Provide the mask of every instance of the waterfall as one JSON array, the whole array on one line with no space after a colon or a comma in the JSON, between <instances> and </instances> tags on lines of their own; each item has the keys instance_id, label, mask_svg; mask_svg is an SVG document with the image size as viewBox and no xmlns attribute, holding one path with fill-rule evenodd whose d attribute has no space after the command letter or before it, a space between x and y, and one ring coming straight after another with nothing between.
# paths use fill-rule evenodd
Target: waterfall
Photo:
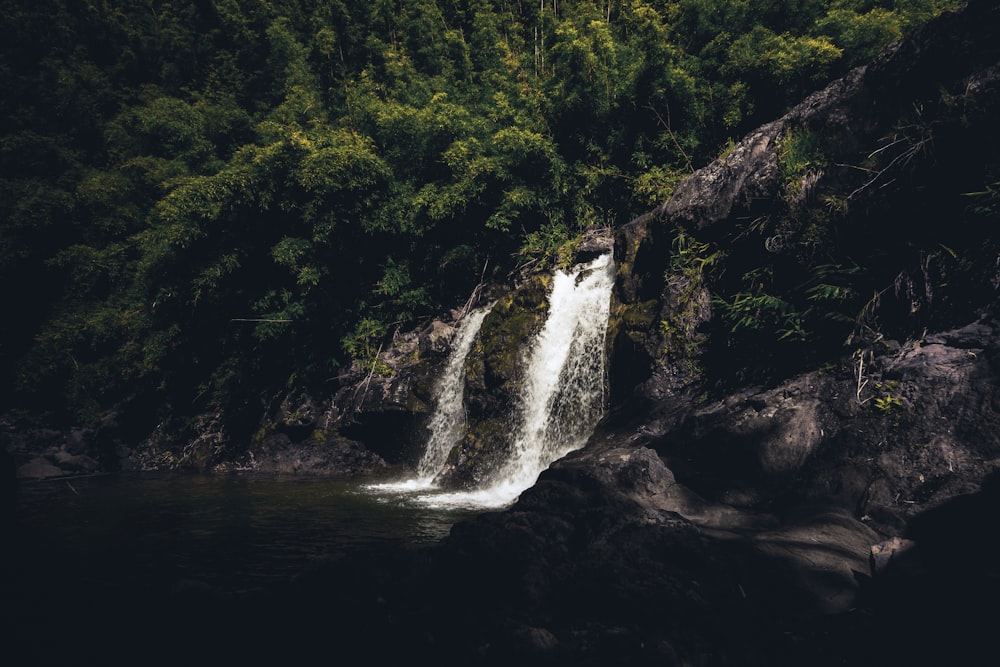
<instances>
[{"instance_id":1,"label":"waterfall","mask_svg":"<svg viewBox=\"0 0 1000 667\"><path fill-rule=\"evenodd\" d=\"M438 388L435 411L429 423L430 437L413 479L397 483L377 484L368 488L392 492L420 491L412 499L433 507L480 508L508 506L554 461L584 445L605 410L606 363L605 340L616 269L610 253L555 273L550 294L548 316L527 353L524 380L513 418L507 460L476 490L451 492L436 488L433 482L454 446L460 442L466 431L464 403L465 361L490 307L471 312L458 330Z\"/></svg>"},{"instance_id":2,"label":"waterfall","mask_svg":"<svg viewBox=\"0 0 1000 667\"><path fill-rule=\"evenodd\" d=\"M464 319L453 339L452 349L436 389L435 410L428 424L429 434L426 448L417 466L415 483L419 486L430 486L433 479L441 469L450 451L464 434L466 421L463 399L465 383L465 360L491 306L471 311Z\"/></svg>"},{"instance_id":3,"label":"waterfall","mask_svg":"<svg viewBox=\"0 0 1000 667\"><path fill-rule=\"evenodd\" d=\"M507 461L492 477L483 492L503 504L514 500L524 490L533 485L540 473L556 460L583 446L605 411L605 340L610 309L610 297L615 277L613 257L608 253L568 271L558 271L554 277L547 320L530 349L511 454Z\"/></svg>"},{"instance_id":4,"label":"waterfall","mask_svg":"<svg viewBox=\"0 0 1000 667\"><path fill-rule=\"evenodd\" d=\"M417 465L415 477L397 482L380 483L369 485L369 489L385 492L408 492L433 488L434 479L442 468L451 450L464 436L466 427L466 415L464 402L465 376L465 362L485 318L493 307L491 302L488 306L470 311L460 322L452 340L451 349L442 374L435 388L434 411L428 423L429 434L425 449Z\"/></svg>"}]
</instances>

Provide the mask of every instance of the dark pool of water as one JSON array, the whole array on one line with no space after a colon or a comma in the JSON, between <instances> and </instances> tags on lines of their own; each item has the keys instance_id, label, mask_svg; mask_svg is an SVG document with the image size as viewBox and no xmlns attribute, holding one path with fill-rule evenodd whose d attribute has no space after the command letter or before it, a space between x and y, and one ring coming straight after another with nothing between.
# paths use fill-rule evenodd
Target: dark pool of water
<instances>
[{"instance_id":1,"label":"dark pool of water","mask_svg":"<svg viewBox=\"0 0 1000 667\"><path fill-rule=\"evenodd\" d=\"M17 508L17 554L25 574L40 580L86 583L89 587L166 589L193 585L236 594L286 582L316 562L347 552L431 543L445 537L454 523L473 512L417 506L398 496L384 496L365 490L360 482L318 478L247 475L125 474L25 482L20 485Z\"/></svg>"},{"instance_id":2,"label":"dark pool of water","mask_svg":"<svg viewBox=\"0 0 1000 667\"><path fill-rule=\"evenodd\" d=\"M426 507L403 494L383 494L366 488L367 482L291 476L162 474L121 474L20 482L14 526L4 526L0 552L0 647L19 667L80 665L131 666L305 665L323 661L342 662L338 646L382 643L382 633L363 635L371 618L378 628L387 624L377 595L396 595L394 572L407 572L411 563L422 562L420 550L446 536L455 522L478 513L470 509Z\"/></svg>"}]
</instances>

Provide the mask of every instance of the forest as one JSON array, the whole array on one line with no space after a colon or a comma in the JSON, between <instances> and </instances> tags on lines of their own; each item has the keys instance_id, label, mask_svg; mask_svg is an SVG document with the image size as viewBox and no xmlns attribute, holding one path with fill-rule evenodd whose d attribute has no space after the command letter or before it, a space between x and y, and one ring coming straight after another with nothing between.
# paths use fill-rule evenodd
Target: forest
<instances>
[{"instance_id":1,"label":"forest","mask_svg":"<svg viewBox=\"0 0 1000 667\"><path fill-rule=\"evenodd\" d=\"M129 410L148 426L164 415L191 416L215 409L233 420L255 418L276 388L331 383L355 362L376 366L377 352L394 334L463 304L477 284L565 262L584 228L618 226L664 202L682 179L719 156L747 131L781 114L810 92L864 62L957 2L939 0L1 0L0 272L3 326L0 330L0 368L5 418L47 425L94 425L109 410ZM729 303L732 326L750 328L763 311L759 293L753 310ZM803 299L839 301L836 281L819 281ZM983 183L981 206L994 211L998 187ZM805 136L799 144L798 168L812 158L816 149ZM833 265L820 251L806 259L816 274ZM795 338L801 323L789 317L774 335ZM677 256L710 261L703 248L686 247Z\"/></svg>"}]
</instances>

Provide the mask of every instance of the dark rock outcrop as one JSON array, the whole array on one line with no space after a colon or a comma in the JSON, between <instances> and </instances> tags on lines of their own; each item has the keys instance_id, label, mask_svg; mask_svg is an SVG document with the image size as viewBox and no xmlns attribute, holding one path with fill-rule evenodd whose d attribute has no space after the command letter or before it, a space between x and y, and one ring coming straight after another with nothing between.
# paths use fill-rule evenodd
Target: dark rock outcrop
<instances>
[{"instance_id":1,"label":"dark rock outcrop","mask_svg":"<svg viewBox=\"0 0 1000 667\"><path fill-rule=\"evenodd\" d=\"M66 431L42 428L19 428L13 424L0 424L0 449L4 450L6 459L15 470L15 477L23 479L40 479L93 473L101 470L101 454L100 441L103 434L101 430L77 428Z\"/></svg>"},{"instance_id":2,"label":"dark rock outcrop","mask_svg":"<svg viewBox=\"0 0 1000 667\"><path fill-rule=\"evenodd\" d=\"M727 154L683 181L668 202L617 230L616 256L620 269L615 311L612 376L613 401L622 404L638 386L637 397L659 400L701 383L728 383L731 389L746 379L766 380L768 373L796 373L832 354L850 332L828 321L814 337L819 343L770 357L754 338L741 345L714 310L709 293L757 295L741 281L745 273L770 264L791 284L813 277L795 266L805 256L823 254L867 262L871 278L854 289L877 296L865 308L881 304L879 314L886 338L917 338L924 329L944 330L975 319L977 308L995 302L995 279L983 272L952 297L938 293L948 270L936 267L934 251L948 248L958 254L982 252L984 229L945 222L968 206L967 191L981 189L989 181L1000 142L994 115L1000 96L1000 22L995 4L975 1L960 11L945 14L912 37L894 45L878 58L808 97L785 116L750 133ZM797 164L789 153L797 138L823 156ZM704 262L717 262L723 265L709 285Z\"/></svg>"}]
</instances>

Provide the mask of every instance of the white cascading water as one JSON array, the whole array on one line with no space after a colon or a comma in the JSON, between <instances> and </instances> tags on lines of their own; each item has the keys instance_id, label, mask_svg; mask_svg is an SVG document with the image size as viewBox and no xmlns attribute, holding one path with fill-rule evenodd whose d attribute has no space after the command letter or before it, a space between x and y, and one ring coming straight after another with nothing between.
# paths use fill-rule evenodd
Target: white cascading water
<instances>
[{"instance_id":1,"label":"white cascading water","mask_svg":"<svg viewBox=\"0 0 1000 667\"><path fill-rule=\"evenodd\" d=\"M459 325L451 344L451 350L442 374L435 388L435 408L428 425L429 434L426 447L417 465L415 477L401 482L377 484L369 487L380 491L408 491L431 488L435 477L441 471L451 450L464 436L466 428L466 413L463 399L465 386L465 362L485 318L493 307L493 303L484 307L468 312Z\"/></svg>"},{"instance_id":2,"label":"white cascading water","mask_svg":"<svg viewBox=\"0 0 1000 667\"><path fill-rule=\"evenodd\" d=\"M463 399L465 384L465 360L491 306L471 311L463 320L453 339L452 349L437 387L435 410L428 424L429 432L427 446L417 466L415 483L420 486L430 486L434 478L441 470L451 450L464 436L466 425L466 415Z\"/></svg>"},{"instance_id":3,"label":"white cascading water","mask_svg":"<svg viewBox=\"0 0 1000 667\"><path fill-rule=\"evenodd\" d=\"M373 490L393 492L418 492L412 499L435 508L494 508L512 504L552 462L583 446L605 410L605 341L616 268L610 253L566 271L558 271L554 276L547 320L530 348L525 379L513 428L510 456L479 490L451 492L436 489L433 481L444 465L450 451L465 435L464 368L467 356L490 307L470 313L458 331L438 389L435 411L429 424L430 432L427 448L417 467L415 478L401 482L369 486Z\"/></svg>"},{"instance_id":4,"label":"white cascading water","mask_svg":"<svg viewBox=\"0 0 1000 667\"><path fill-rule=\"evenodd\" d=\"M610 299L615 277L614 265L610 252L586 264L577 265L571 272L558 272L554 279L548 319L532 346L521 401L521 416L511 456L506 463L492 478L491 488L516 495L533 484L540 473L554 461L583 446L605 411L605 341L610 310Z\"/></svg>"},{"instance_id":5,"label":"white cascading water","mask_svg":"<svg viewBox=\"0 0 1000 667\"><path fill-rule=\"evenodd\" d=\"M550 299L548 318L529 351L524 385L514 431L510 457L481 489L460 492L425 494L417 498L430 505L445 507L500 507L511 504L526 489L533 485L541 472L557 459L583 446L603 414L605 405L605 340L616 268L609 252L592 261L555 274Z\"/></svg>"}]
</instances>

